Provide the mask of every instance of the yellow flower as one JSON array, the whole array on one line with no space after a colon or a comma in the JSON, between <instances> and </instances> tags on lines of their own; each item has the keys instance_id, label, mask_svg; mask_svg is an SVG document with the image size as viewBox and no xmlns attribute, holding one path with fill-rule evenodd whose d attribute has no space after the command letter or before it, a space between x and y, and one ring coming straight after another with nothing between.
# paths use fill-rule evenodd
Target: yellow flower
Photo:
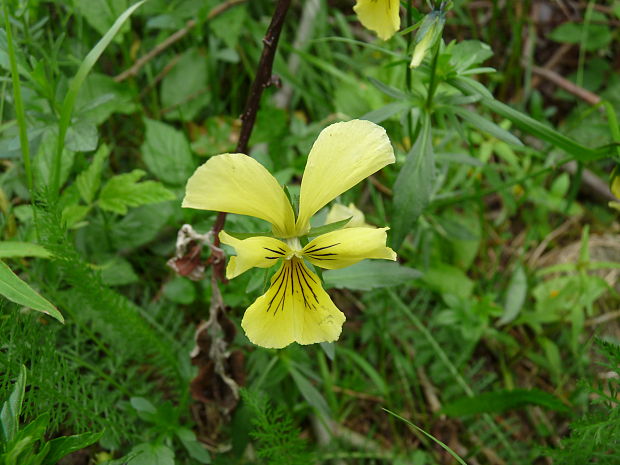
<instances>
[{"instance_id":1,"label":"yellow flower","mask_svg":"<svg viewBox=\"0 0 620 465\"><path fill-rule=\"evenodd\" d=\"M310 229L310 218L326 204L370 175L395 161L392 147L384 129L368 121L354 120L330 125L320 133L309 154L300 188L299 211L297 217L283 189L269 172L257 161L243 154L225 154L214 156L196 170L188 181L182 207L219 211L252 216L271 222L274 237L256 236L246 239L238 239L222 231L219 236L222 243L232 246L238 254L230 258L226 273L229 280L254 267L265 268L280 264L278 271L272 276L270 288L246 310L241 324L250 341L266 348L282 348L293 342L304 344L338 340L345 318L322 287L318 276L307 267L304 260L324 269L344 268L366 258L396 260L396 253L386 245L386 228L355 227L337 230L316 237L302 247L301 241Z\"/></svg>"},{"instance_id":2,"label":"yellow flower","mask_svg":"<svg viewBox=\"0 0 620 465\"><path fill-rule=\"evenodd\" d=\"M379 37L383 40L387 40L393 36L400 27L399 4L399 0L357 0L354 9L360 21L366 28L376 32Z\"/></svg>"}]
</instances>

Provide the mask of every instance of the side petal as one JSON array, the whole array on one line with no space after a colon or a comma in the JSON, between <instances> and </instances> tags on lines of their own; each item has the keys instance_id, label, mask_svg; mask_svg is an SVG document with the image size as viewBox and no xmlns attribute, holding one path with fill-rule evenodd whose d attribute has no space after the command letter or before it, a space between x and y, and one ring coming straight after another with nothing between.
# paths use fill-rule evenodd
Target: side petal
<instances>
[{"instance_id":1,"label":"side petal","mask_svg":"<svg viewBox=\"0 0 620 465\"><path fill-rule=\"evenodd\" d=\"M393 150L385 130L380 126L366 120L354 120L347 122L335 123L324 129L319 135L310 152L301 183L299 216L297 222L297 235L307 233L310 217L326 204L342 193L385 166L395 161Z\"/></svg>"},{"instance_id":2,"label":"side petal","mask_svg":"<svg viewBox=\"0 0 620 465\"><path fill-rule=\"evenodd\" d=\"M256 300L245 312L241 325L250 341L257 345L268 348L282 348L293 342L304 344L335 341L339 338L345 318L344 314L334 305L329 296L322 288L319 278L306 267L302 260L295 257L290 260L285 260L279 270L271 279L271 284L267 292Z\"/></svg>"},{"instance_id":3,"label":"side petal","mask_svg":"<svg viewBox=\"0 0 620 465\"><path fill-rule=\"evenodd\" d=\"M277 239L269 237L259 236L248 238L243 240L234 238L222 230L219 235L221 242L234 248L238 255L230 257L226 272L226 278L232 279L253 267L266 268L273 266L279 259L286 258L292 252L287 244Z\"/></svg>"},{"instance_id":4,"label":"side petal","mask_svg":"<svg viewBox=\"0 0 620 465\"><path fill-rule=\"evenodd\" d=\"M399 4L399 0L357 0L356 4L353 8L362 24L366 28L376 32L379 37L383 40L387 40L393 36L400 27Z\"/></svg>"},{"instance_id":5,"label":"side petal","mask_svg":"<svg viewBox=\"0 0 620 465\"><path fill-rule=\"evenodd\" d=\"M241 154L221 154L211 158L197 169L187 182L186 193L182 207L218 211L247 215L263 219L272 224L275 236L286 237L293 235L294 229L294 214L291 206L282 188L277 181L260 163L248 156Z\"/></svg>"},{"instance_id":6,"label":"side petal","mask_svg":"<svg viewBox=\"0 0 620 465\"><path fill-rule=\"evenodd\" d=\"M367 258L378 259L396 260L396 253L390 248L386 246L386 228L379 228L358 227L354 228L346 228L321 235L307 244L302 251L304 257L314 265L327 269L336 269L348 266Z\"/></svg>"}]
</instances>

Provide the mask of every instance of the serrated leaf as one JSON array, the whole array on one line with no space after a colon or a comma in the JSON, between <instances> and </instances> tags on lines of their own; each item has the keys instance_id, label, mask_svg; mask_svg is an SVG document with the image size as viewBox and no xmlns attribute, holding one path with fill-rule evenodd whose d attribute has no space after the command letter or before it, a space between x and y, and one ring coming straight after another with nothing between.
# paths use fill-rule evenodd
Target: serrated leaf
<instances>
[{"instance_id":1,"label":"serrated leaf","mask_svg":"<svg viewBox=\"0 0 620 465\"><path fill-rule=\"evenodd\" d=\"M88 23L102 35L108 31L115 21L128 6L128 0L76 0L75 5L78 10L84 17ZM123 31L128 30L128 26L124 26Z\"/></svg>"},{"instance_id":2,"label":"serrated leaf","mask_svg":"<svg viewBox=\"0 0 620 465\"><path fill-rule=\"evenodd\" d=\"M128 207L135 207L147 204L156 203L174 199L175 195L160 183L155 181L148 181L138 182L146 173L141 170L133 170L132 172L118 175L110 179L102 189L98 201L97 201L100 208L123 215L127 213Z\"/></svg>"},{"instance_id":3,"label":"serrated leaf","mask_svg":"<svg viewBox=\"0 0 620 465\"><path fill-rule=\"evenodd\" d=\"M415 144L410 151L404 164L395 182L394 189L392 233L392 247L397 250L415 222L429 203L433 187L435 165L431 137L431 127L429 115L423 115L422 129Z\"/></svg>"},{"instance_id":4,"label":"serrated leaf","mask_svg":"<svg viewBox=\"0 0 620 465\"><path fill-rule=\"evenodd\" d=\"M21 257L29 257L50 258L53 254L40 245L31 243L14 241L0 241L0 258Z\"/></svg>"},{"instance_id":5,"label":"serrated leaf","mask_svg":"<svg viewBox=\"0 0 620 465\"><path fill-rule=\"evenodd\" d=\"M76 184L81 196L86 203L90 205L93 201L100 186L102 170L104 162L110 154L109 146L102 144L95 154L91 163L86 170L82 171L76 178Z\"/></svg>"},{"instance_id":6,"label":"serrated leaf","mask_svg":"<svg viewBox=\"0 0 620 465\"><path fill-rule=\"evenodd\" d=\"M65 138L65 147L69 150L77 152L89 152L96 149L99 137L97 127L92 123L84 121L79 121L72 124L68 129Z\"/></svg>"},{"instance_id":7,"label":"serrated leaf","mask_svg":"<svg viewBox=\"0 0 620 465\"><path fill-rule=\"evenodd\" d=\"M0 261L0 294L9 300L16 303L33 309L49 315L64 324L64 318L54 305L44 298L33 289L24 281L15 274L4 262Z\"/></svg>"},{"instance_id":8,"label":"serrated leaf","mask_svg":"<svg viewBox=\"0 0 620 465\"><path fill-rule=\"evenodd\" d=\"M343 288L355 290L368 290L399 285L420 277L421 273L414 269L403 266L395 262L368 260L363 261L345 268L334 270L328 270L323 273L323 278L326 286L334 288Z\"/></svg>"},{"instance_id":9,"label":"serrated leaf","mask_svg":"<svg viewBox=\"0 0 620 465\"><path fill-rule=\"evenodd\" d=\"M184 185L195 168L187 139L183 134L167 124L145 118L146 134L145 140L141 148L144 161L149 171L159 179L172 185Z\"/></svg>"},{"instance_id":10,"label":"serrated leaf","mask_svg":"<svg viewBox=\"0 0 620 465\"><path fill-rule=\"evenodd\" d=\"M555 396L546 392L535 389L530 390L522 389L515 389L513 390L503 390L485 393L472 397L465 397L445 405L441 411L447 415L453 417L459 417L483 413L500 413L510 409L520 408L527 405L537 405L552 410L565 412L570 409Z\"/></svg>"},{"instance_id":11,"label":"serrated leaf","mask_svg":"<svg viewBox=\"0 0 620 465\"><path fill-rule=\"evenodd\" d=\"M191 48L183 53L174 67L163 79L161 89L161 100L163 108L174 108L174 110L165 112L165 119L180 119L184 121L190 121L194 119L197 113L209 103L210 95L207 91L208 79L207 61L197 48Z\"/></svg>"}]
</instances>

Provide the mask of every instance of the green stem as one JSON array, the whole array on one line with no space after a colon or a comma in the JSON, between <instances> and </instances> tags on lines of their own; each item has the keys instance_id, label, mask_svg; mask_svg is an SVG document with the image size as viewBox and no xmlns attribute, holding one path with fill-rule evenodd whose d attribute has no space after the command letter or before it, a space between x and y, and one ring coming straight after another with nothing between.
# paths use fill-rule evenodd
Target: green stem
<instances>
[{"instance_id":1,"label":"green stem","mask_svg":"<svg viewBox=\"0 0 620 465\"><path fill-rule=\"evenodd\" d=\"M406 83L408 94L411 95L412 93L413 82L412 79L412 71L407 62L405 62L406 78ZM407 114L407 122L408 126L409 138L411 146L414 144L414 138L413 117L410 109ZM407 8L407 21L406 28L411 27L413 23L412 8L411 3ZM407 49L409 54L411 54L413 49L412 44L414 36L412 32L407 35Z\"/></svg>"},{"instance_id":2,"label":"green stem","mask_svg":"<svg viewBox=\"0 0 620 465\"><path fill-rule=\"evenodd\" d=\"M12 78L15 111L19 128L20 146L24 162L24 168L26 173L27 183L32 202L34 202L33 183L29 145L27 134L27 130L25 112L21 92L20 80L17 66L15 50L12 34L12 29L9 18L8 3L9 0L3 0L3 8L9 60Z\"/></svg>"}]
</instances>

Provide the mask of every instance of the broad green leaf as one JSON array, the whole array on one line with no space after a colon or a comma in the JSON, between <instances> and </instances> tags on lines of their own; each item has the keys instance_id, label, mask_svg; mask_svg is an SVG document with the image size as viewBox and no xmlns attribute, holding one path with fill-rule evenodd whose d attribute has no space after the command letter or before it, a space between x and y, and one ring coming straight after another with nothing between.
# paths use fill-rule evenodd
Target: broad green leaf
<instances>
[{"instance_id":1,"label":"broad green leaf","mask_svg":"<svg viewBox=\"0 0 620 465\"><path fill-rule=\"evenodd\" d=\"M174 207L170 201L165 203L144 205L133 209L115 224L112 231L112 239L114 247L119 250L138 247L151 241L158 235L161 229L166 223L175 210L179 208L177 203Z\"/></svg>"},{"instance_id":2,"label":"broad green leaf","mask_svg":"<svg viewBox=\"0 0 620 465\"><path fill-rule=\"evenodd\" d=\"M500 413L510 409L521 408L527 405L536 405L548 409L562 412L566 412L570 409L555 396L546 392L536 389L527 390L525 389L516 389L512 390L503 390L485 393L480 394L472 397L465 397L451 403L444 405L441 411L445 414L452 417L460 417L470 415L485 413Z\"/></svg>"},{"instance_id":3,"label":"broad green leaf","mask_svg":"<svg viewBox=\"0 0 620 465\"><path fill-rule=\"evenodd\" d=\"M208 80L207 71L207 58L196 48L191 48L183 53L177 63L162 81L161 92L161 101L163 108L175 109L165 112L165 119L180 119L184 121L192 121L198 112L208 104L211 95L207 91Z\"/></svg>"},{"instance_id":4,"label":"broad green leaf","mask_svg":"<svg viewBox=\"0 0 620 465\"><path fill-rule=\"evenodd\" d=\"M65 437L61 437L54 439L49 442L49 450L44 459L41 465L56 465L60 459L73 452L80 450L93 444L99 440L103 434L103 431L99 432L93 433L86 433Z\"/></svg>"},{"instance_id":5,"label":"broad green leaf","mask_svg":"<svg viewBox=\"0 0 620 465\"><path fill-rule=\"evenodd\" d=\"M461 107L455 107L454 110L461 118L470 123L473 128L487 133L500 140L512 145L521 146L524 144L515 136L491 121L481 116L476 113Z\"/></svg>"},{"instance_id":6,"label":"broad green leaf","mask_svg":"<svg viewBox=\"0 0 620 465\"><path fill-rule=\"evenodd\" d=\"M45 131L42 137L33 162L33 172L35 181L37 185L45 185L49 186L53 172L53 168L55 153L58 137L54 130L49 129ZM59 186L61 186L68 180L75 158L75 152L66 149L63 149L60 161L61 165L58 175Z\"/></svg>"},{"instance_id":7,"label":"broad green leaf","mask_svg":"<svg viewBox=\"0 0 620 465\"><path fill-rule=\"evenodd\" d=\"M75 6L81 15L83 15L87 22L102 35L106 33L114 23L118 16L122 14L127 8L128 4L128 0L75 0Z\"/></svg>"},{"instance_id":8,"label":"broad green leaf","mask_svg":"<svg viewBox=\"0 0 620 465\"><path fill-rule=\"evenodd\" d=\"M128 207L134 207L142 205L161 202L174 199L175 195L160 183L155 181L148 181L138 182L146 173L141 170L133 170L132 172L115 176L106 183L102 189L98 199L98 204L102 209L114 212L123 215L127 213Z\"/></svg>"},{"instance_id":9,"label":"broad green leaf","mask_svg":"<svg viewBox=\"0 0 620 465\"><path fill-rule=\"evenodd\" d=\"M421 273L417 270L400 265L396 262L373 260L365 260L345 268L334 270L328 270L323 273L323 278L327 287L338 288L343 288L355 290L369 290L377 288L396 286L409 282L420 277Z\"/></svg>"},{"instance_id":10,"label":"broad green leaf","mask_svg":"<svg viewBox=\"0 0 620 465\"><path fill-rule=\"evenodd\" d=\"M53 254L43 247L37 244L13 241L0 241L0 258L21 257L29 257L50 258Z\"/></svg>"},{"instance_id":11,"label":"broad green leaf","mask_svg":"<svg viewBox=\"0 0 620 465\"><path fill-rule=\"evenodd\" d=\"M188 305L195 301L196 297L196 290L194 284L189 279L178 276L165 284L163 288L163 294L171 301L181 304Z\"/></svg>"},{"instance_id":12,"label":"broad green leaf","mask_svg":"<svg viewBox=\"0 0 620 465\"><path fill-rule=\"evenodd\" d=\"M581 24L570 22L563 23L548 34L547 37L557 42L576 44L580 44L586 51L593 51L603 49L608 46L613 39L612 32L608 26L604 24L600 24L597 22L607 22L606 16L599 12L593 11L591 14L591 19L598 23L591 22Z\"/></svg>"},{"instance_id":13,"label":"broad green leaf","mask_svg":"<svg viewBox=\"0 0 620 465\"><path fill-rule=\"evenodd\" d=\"M455 295L464 299L470 298L475 283L460 269L450 265L442 263L437 263L424 272L422 279L431 289L443 295Z\"/></svg>"},{"instance_id":14,"label":"broad green leaf","mask_svg":"<svg viewBox=\"0 0 620 465\"><path fill-rule=\"evenodd\" d=\"M115 257L101 265L101 278L105 285L112 286L117 286L131 284L139 281L139 278L134 271L129 261L115 255Z\"/></svg>"},{"instance_id":15,"label":"broad green leaf","mask_svg":"<svg viewBox=\"0 0 620 465\"><path fill-rule=\"evenodd\" d=\"M524 304L527 293L527 278L524 270L522 266L518 265L513 272L509 283L504 302L504 313L497 323L499 325L504 325L514 320L519 314Z\"/></svg>"},{"instance_id":16,"label":"broad green leaf","mask_svg":"<svg viewBox=\"0 0 620 465\"><path fill-rule=\"evenodd\" d=\"M79 174L76 178L76 184L82 198L87 204L91 205L100 186L103 167L104 162L110 154L109 146L102 144L95 154L88 168Z\"/></svg>"},{"instance_id":17,"label":"broad green leaf","mask_svg":"<svg viewBox=\"0 0 620 465\"><path fill-rule=\"evenodd\" d=\"M19 426L19 419L24 398L27 374L25 366L21 364L19 374L10 396L4 403L0 412L0 439L6 443L11 442L16 436Z\"/></svg>"},{"instance_id":18,"label":"broad green leaf","mask_svg":"<svg viewBox=\"0 0 620 465\"><path fill-rule=\"evenodd\" d=\"M65 146L67 150L78 152L88 152L96 150L99 136L98 134L97 127L92 123L84 121L79 121L73 123L67 130L65 141Z\"/></svg>"},{"instance_id":19,"label":"broad green leaf","mask_svg":"<svg viewBox=\"0 0 620 465\"><path fill-rule=\"evenodd\" d=\"M430 117L426 113L422 120L422 128L417 140L407 156L406 160L397 178L394 186L393 215L391 236L393 249L398 249L414 224L425 208L429 204L433 188L435 164L432 145Z\"/></svg>"},{"instance_id":20,"label":"broad green leaf","mask_svg":"<svg viewBox=\"0 0 620 465\"><path fill-rule=\"evenodd\" d=\"M112 77L104 74L94 72L87 77L79 92L76 102L76 119L88 121L93 124L98 125L105 121L114 113L119 113L128 114L136 111L137 106L134 100L137 100L133 86L129 86L125 83L115 82Z\"/></svg>"},{"instance_id":21,"label":"broad green leaf","mask_svg":"<svg viewBox=\"0 0 620 465\"><path fill-rule=\"evenodd\" d=\"M492 56L493 56L493 52L488 44L475 40L464 40L453 45L449 50L451 56L450 58L450 62L456 69L458 73L466 70L472 65L481 63Z\"/></svg>"},{"instance_id":22,"label":"broad green leaf","mask_svg":"<svg viewBox=\"0 0 620 465\"><path fill-rule=\"evenodd\" d=\"M193 161L188 142L184 134L164 123L145 118L146 136L142 148L143 159L149 171L162 181L174 185L184 185L196 167Z\"/></svg>"},{"instance_id":23,"label":"broad green leaf","mask_svg":"<svg viewBox=\"0 0 620 465\"><path fill-rule=\"evenodd\" d=\"M64 324L64 319L56 307L40 295L25 282L16 275L11 270L4 262L0 261L0 294L9 300L16 303L33 309L49 315Z\"/></svg>"},{"instance_id":24,"label":"broad green leaf","mask_svg":"<svg viewBox=\"0 0 620 465\"><path fill-rule=\"evenodd\" d=\"M205 448L197 439L195 434L192 430L185 428L180 428L174 431L175 433L191 457L200 463L207 464L212 462L209 454Z\"/></svg>"},{"instance_id":25,"label":"broad green leaf","mask_svg":"<svg viewBox=\"0 0 620 465\"><path fill-rule=\"evenodd\" d=\"M130 453L132 457L127 463L127 465L175 465L174 452L168 447L162 444L152 443L143 443L133 448Z\"/></svg>"}]
</instances>

